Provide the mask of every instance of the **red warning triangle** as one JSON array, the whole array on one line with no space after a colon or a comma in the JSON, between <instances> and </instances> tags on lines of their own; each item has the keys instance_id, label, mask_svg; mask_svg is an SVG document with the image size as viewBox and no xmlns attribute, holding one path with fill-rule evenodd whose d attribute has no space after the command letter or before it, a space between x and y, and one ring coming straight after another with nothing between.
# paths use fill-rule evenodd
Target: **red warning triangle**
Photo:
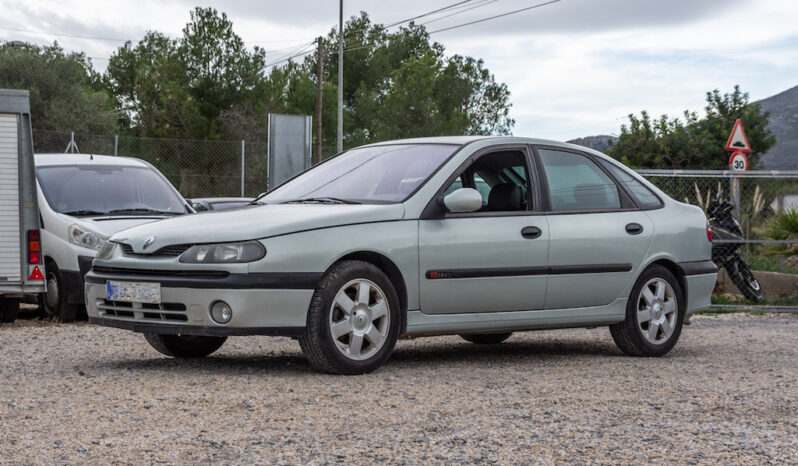
<instances>
[{"instance_id":1,"label":"red warning triangle","mask_svg":"<svg viewBox=\"0 0 798 466\"><path fill-rule=\"evenodd\" d=\"M30 275L28 279L28 280L32 281L39 280L44 280L44 277L40 270L38 266L34 266L33 270Z\"/></svg>"},{"instance_id":2,"label":"red warning triangle","mask_svg":"<svg viewBox=\"0 0 798 466\"><path fill-rule=\"evenodd\" d=\"M741 120L737 119L735 123L731 134L727 142L725 147L727 151L738 151L748 153L753 152L744 130Z\"/></svg>"}]
</instances>

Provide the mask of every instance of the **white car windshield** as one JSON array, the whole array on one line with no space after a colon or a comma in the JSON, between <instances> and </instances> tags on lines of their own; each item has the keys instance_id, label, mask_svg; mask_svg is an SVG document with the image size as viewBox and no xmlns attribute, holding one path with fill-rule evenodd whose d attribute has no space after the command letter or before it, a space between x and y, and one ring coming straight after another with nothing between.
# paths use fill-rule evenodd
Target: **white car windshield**
<instances>
[{"instance_id":1,"label":"white car windshield","mask_svg":"<svg viewBox=\"0 0 798 466\"><path fill-rule=\"evenodd\" d=\"M302 174L280 186L259 201L268 203L307 202L386 203L403 202L437 170L460 146L445 144L400 144L357 148L344 153Z\"/></svg>"},{"instance_id":2,"label":"white car windshield","mask_svg":"<svg viewBox=\"0 0 798 466\"><path fill-rule=\"evenodd\" d=\"M183 214L187 212L183 202L166 180L148 168L123 166L47 166L37 168L38 180L45 196L52 209L60 213L79 216L102 215L131 215L152 213L175 214Z\"/></svg>"}]
</instances>

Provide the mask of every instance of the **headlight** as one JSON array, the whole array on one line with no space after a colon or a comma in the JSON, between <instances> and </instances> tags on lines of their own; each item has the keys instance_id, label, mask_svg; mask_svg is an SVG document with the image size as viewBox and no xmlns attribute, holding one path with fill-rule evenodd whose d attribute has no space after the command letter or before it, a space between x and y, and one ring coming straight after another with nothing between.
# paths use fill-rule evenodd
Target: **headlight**
<instances>
[{"instance_id":1,"label":"headlight","mask_svg":"<svg viewBox=\"0 0 798 466\"><path fill-rule=\"evenodd\" d=\"M106 241L95 257L95 259L100 260L107 260L111 258L118 244L112 242Z\"/></svg>"},{"instance_id":2,"label":"headlight","mask_svg":"<svg viewBox=\"0 0 798 466\"><path fill-rule=\"evenodd\" d=\"M97 233L76 224L74 224L69 227L68 232L69 241L73 244L89 249L100 250L106 242L107 238Z\"/></svg>"},{"instance_id":3,"label":"headlight","mask_svg":"<svg viewBox=\"0 0 798 466\"><path fill-rule=\"evenodd\" d=\"M260 242L256 241L220 244L196 245L187 250L180 258L180 262L185 263L243 263L257 261L265 256L266 250Z\"/></svg>"}]
</instances>

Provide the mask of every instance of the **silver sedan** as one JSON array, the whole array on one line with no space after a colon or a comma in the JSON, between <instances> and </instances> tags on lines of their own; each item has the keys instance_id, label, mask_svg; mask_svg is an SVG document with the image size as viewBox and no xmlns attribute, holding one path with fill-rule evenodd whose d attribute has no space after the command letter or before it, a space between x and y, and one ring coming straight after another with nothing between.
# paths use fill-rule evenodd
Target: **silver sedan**
<instances>
[{"instance_id":1,"label":"silver sedan","mask_svg":"<svg viewBox=\"0 0 798 466\"><path fill-rule=\"evenodd\" d=\"M202 357L216 351L229 335L294 335L313 368L333 373L356 374L372 371L387 361L399 337L456 334L475 344L499 344L517 330L605 325L623 353L639 356L663 356L677 343L685 317L708 308L717 270L710 260L710 234L703 210L674 200L612 158L586 148L546 140L510 137L440 137L384 142L351 149L303 173L242 208L174 218L129 229L115 235L97 256L85 282L88 313L92 323L140 332L157 351L175 357Z\"/></svg>"}]
</instances>

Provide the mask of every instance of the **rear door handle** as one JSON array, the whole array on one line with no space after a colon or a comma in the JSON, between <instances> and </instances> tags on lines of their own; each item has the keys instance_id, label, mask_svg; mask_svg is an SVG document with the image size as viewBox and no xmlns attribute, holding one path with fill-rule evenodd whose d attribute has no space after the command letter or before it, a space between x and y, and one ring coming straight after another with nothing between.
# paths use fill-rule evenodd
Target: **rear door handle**
<instances>
[{"instance_id":1,"label":"rear door handle","mask_svg":"<svg viewBox=\"0 0 798 466\"><path fill-rule=\"evenodd\" d=\"M534 239L540 237L542 233L542 231L540 228L532 226L522 228L521 233L522 237L529 239Z\"/></svg>"},{"instance_id":2,"label":"rear door handle","mask_svg":"<svg viewBox=\"0 0 798 466\"><path fill-rule=\"evenodd\" d=\"M625 228L627 233L631 235L635 235L639 234L643 232L643 228L644 227L639 224L635 223L629 223L631 224L627 224Z\"/></svg>"}]
</instances>

